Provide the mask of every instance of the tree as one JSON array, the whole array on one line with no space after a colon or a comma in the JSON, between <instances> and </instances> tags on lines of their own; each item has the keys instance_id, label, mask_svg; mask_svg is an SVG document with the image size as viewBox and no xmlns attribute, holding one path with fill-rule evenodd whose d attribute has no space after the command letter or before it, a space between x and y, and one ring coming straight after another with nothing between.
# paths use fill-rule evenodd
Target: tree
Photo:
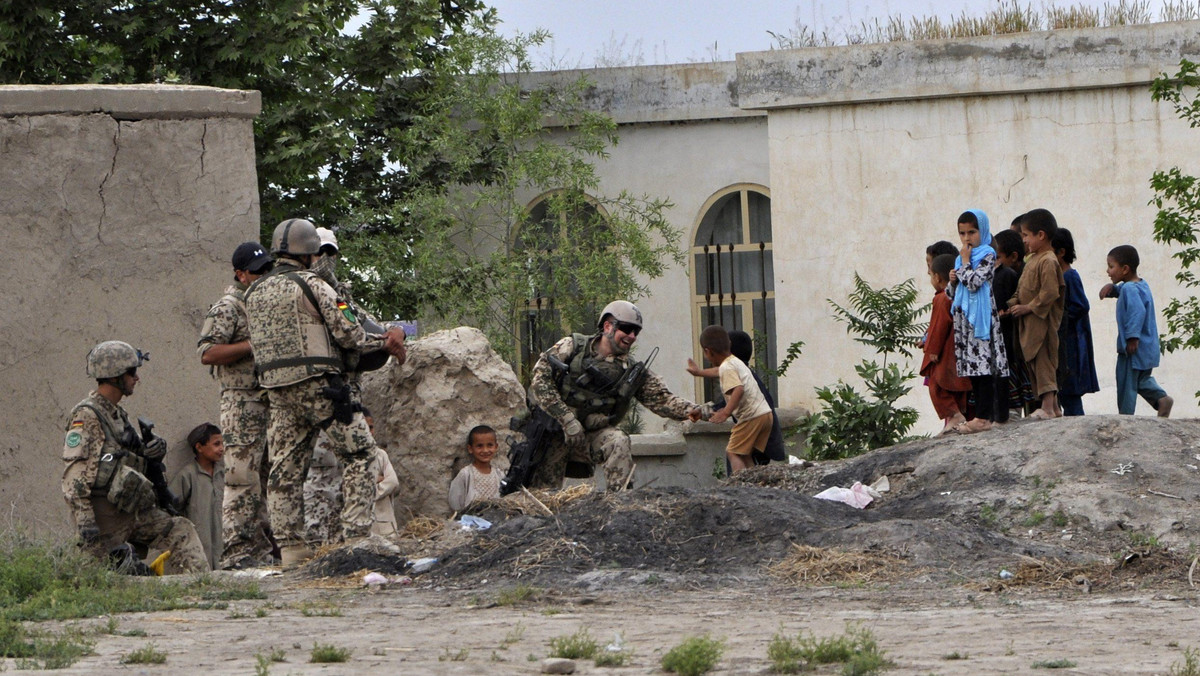
<instances>
[{"instance_id":1,"label":"tree","mask_svg":"<svg viewBox=\"0 0 1200 676\"><path fill-rule=\"evenodd\" d=\"M585 109L584 98L589 82L530 77L529 49L547 39L544 32L504 39L483 19L447 40L449 57L428 72L419 113L397 142L408 148L408 168L414 175L434 176L391 206L362 214L361 226L344 228L356 291L363 290L383 316L436 316L443 325L471 324L487 331L494 347L515 362L515 347L526 319L542 325L524 328L561 337L564 330L592 330L598 309L614 298L636 298L648 292L642 280L660 276L669 262L682 263L679 232L666 221L667 200L629 194L604 195L595 166L618 140L615 123L605 115ZM374 224L405 221L410 227L387 229ZM536 194L542 196L532 212L525 201Z\"/></svg>"},{"instance_id":2,"label":"tree","mask_svg":"<svg viewBox=\"0 0 1200 676\"><path fill-rule=\"evenodd\" d=\"M357 208L387 205L418 179L405 170L403 151L394 144L411 120L424 80L419 76L448 55L447 42L472 20L495 20L480 0L12 0L0 4L0 82L13 84L136 83L176 83L261 91L264 110L254 123L263 233L288 216L306 216L325 226L352 221ZM366 15L367 21L353 34L342 33L350 19Z\"/></svg>"},{"instance_id":3,"label":"tree","mask_svg":"<svg viewBox=\"0 0 1200 676\"><path fill-rule=\"evenodd\" d=\"M1197 244L1197 223L1200 219L1200 180L1183 172L1178 166L1167 170L1154 172L1150 182L1155 194L1151 202L1158 210L1154 225L1154 241L1182 247L1171 256L1179 261L1180 269L1174 277L1184 288L1196 288L1200 283L1193 269L1200 259L1200 248ZM1169 101L1176 114L1193 128L1200 126L1200 75L1197 64L1184 59L1180 62L1179 71L1174 75L1161 74L1151 85L1152 98L1156 101ZM1184 298L1172 298L1163 310L1168 329L1160 342L1166 352L1200 347L1200 298L1191 296Z\"/></svg>"}]
</instances>

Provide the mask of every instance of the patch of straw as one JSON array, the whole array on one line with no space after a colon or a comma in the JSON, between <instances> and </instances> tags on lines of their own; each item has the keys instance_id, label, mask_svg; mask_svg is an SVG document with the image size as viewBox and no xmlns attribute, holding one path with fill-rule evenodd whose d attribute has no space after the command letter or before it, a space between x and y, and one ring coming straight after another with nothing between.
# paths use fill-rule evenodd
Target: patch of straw
<instances>
[{"instance_id":1,"label":"patch of straw","mask_svg":"<svg viewBox=\"0 0 1200 676\"><path fill-rule=\"evenodd\" d=\"M444 520L428 516L418 516L408 521L405 525L399 536L402 539L415 540L423 540L429 538L443 529L445 525Z\"/></svg>"},{"instance_id":2,"label":"patch of straw","mask_svg":"<svg viewBox=\"0 0 1200 676\"><path fill-rule=\"evenodd\" d=\"M1098 561L1086 563L1069 562L1058 559L1041 559L1020 555L1019 564L1011 579L1004 580L990 579L980 585L968 585L987 591L1002 591L1007 588L1024 587L1049 588L1067 588L1085 584L1089 587L1102 587L1112 582L1114 576L1115 564L1105 561Z\"/></svg>"},{"instance_id":3,"label":"patch of straw","mask_svg":"<svg viewBox=\"0 0 1200 676\"><path fill-rule=\"evenodd\" d=\"M861 552L852 552L839 549L814 547L793 544L791 553L784 559L768 567L768 572L773 575L799 584L860 583L891 581L900 577L908 566L903 559L890 555Z\"/></svg>"}]
</instances>

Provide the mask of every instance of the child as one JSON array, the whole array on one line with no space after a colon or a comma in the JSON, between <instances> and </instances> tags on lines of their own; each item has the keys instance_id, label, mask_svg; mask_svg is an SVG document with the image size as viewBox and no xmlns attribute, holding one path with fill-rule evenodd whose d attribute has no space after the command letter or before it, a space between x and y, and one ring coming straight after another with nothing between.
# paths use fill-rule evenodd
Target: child
<instances>
[{"instance_id":1,"label":"child","mask_svg":"<svg viewBox=\"0 0 1200 676\"><path fill-rule=\"evenodd\" d=\"M1018 230L1007 229L993 235L993 246L997 253L997 266L993 281L993 295L997 306L1010 374L1008 378L998 383L998 395L1006 398L1002 405L1002 421L1008 421L1008 409L1016 408L1024 410L1026 404L1035 400L1019 347L1016 322L1009 312L1008 302L1016 293L1024 261L1025 249Z\"/></svg>"},{"instance_id":2,"label":"child","mask_svg":"<svg viewBox=\"0 0 1200 676\"><path fill-rule=\"evenodd\" d=\"M943 240L934 243L926 248L926 255L927 269L931 270L932 262L937 256L946 254L953 255L959 253L952 243Z\"/></svg>"},{"instance_id":3,"label":"child","mask_svg":"<svg viewBox=\"0 0 1200 676\"><path fill-rule=\"evenodd\" d=\"M1029 255L1018 285L1017 295L1009 301L1012 315L1020 319L1018 326L1021 350L1033 379L1035 395L1041 400L1041 406L1029 416L1034 419L1043 420L1061 416L1057 401L1058 331L1064 311L1064 289L1063 274L1052 248L1052 241L1057 225L1055 217L1046 209L1034 209L1021 216L1022 239Z\"/></svg>"},{"instance_id":4,"label":"child","mask_svg":"<svg viewBox=\"0 0 1200 676\"><path fill-rule=\"evenodd\" d=\"M1148 284L1136 274L1140 261L1136 249L1129 245L1122 245L1110 250L1107 259L1107 273L1115 289L1111 290L1106 286L1101 296L1112 295L1117 296L1118 352L1116 373L1119 413L1131 415L1135 413L1137 395L1141 395L1156 410L1159 417L1168 418L1174 401L1159 386L1151 374L1153 368L1159 366L1160 352L1154 304Z\"/></svg>"},{"instance_id":5,"label":"child","mask_svg":"<svg viewBox=\"0 0 1200 676\"><path fill-rule=\"evenodd\" d=\"M954 428L957 433L970 434L991 429L993 422L1001 421L1000 408L1007 405L1006 398L1002 403L996 395L997 378L1008 376L1007 357L1000 331L1000 325L991 287L995 269L996 253L990 245L992 239L987 215L982 210L969 210L959 215L957 225L962 247L950 273L950 281L956 285L946 288L953 301L952 308L954 332L954 346L957 374L970 380L975 399L975 418L960 423Z\"/></svg>"},{"instance_id":6,"label":"child","mask_svg":"<svg viewBox=\"0 0 1200 676\"><path fill-rule=\"evenodd\" d=\"M754 465L767 465L772 461L783 462L788 458L777 414L764 451L753 450L751 457ZM748 333L739 330L729 331L730 352L749 367L753 357L753 339ZM687 370L692 376L714 378L719 376L719 368L714 366L706 369L700 369L693 359L689 358ZM769 390L755 369L750 370L760 391L767 402L772 412L775 413L776 405ZM715 402L714 411L726 405L722 396L719 403ZM727 465L727 475L731 474L731 467Z\"/></svg>"},{"instance_id":7,"label":"child","mask_svg":"<svg viewBox=\"0 0 1200 676\"><path fill-rule=\"evenodd\" d=\"M1064 282L1064 317L1059 329L1060 359L1057 375L1059 389L1058 397L1064 416L1083 416L1082 396L1087 393L1099 392L1099 387L1094 362L1094 351L1089 316L1089 306L1079 273L1070 265L1077 259L1072 234L1066 228L1058 228L1052 240L1052 246L1063 272Z\"/></svg>"},{"instance_id":8,"label":"child","mask_svg":"<svg viewBox=\"0 0 1200 676\"><path fill-rule=\"evenodd\" d=\"M752 372L741 360L731 354L730 336L723 326L711 325L702 330L699 341L705 358L718 368L721 392L726 396L726 406L712 415L709 421L720 424L733 415L737 422L731 432L726 451L733 475L751 466L750 456L754 450L765 451L774 421L774 414L755 382Z\"/></svg>"},{"instance_id":9,"label":"child","mask_svg":"<svg viewBox=\"0 0 1200 676\"><path fill-rule=\"evenodd\" d=\"M951 309L952 301L944 292L949 282L949 273L954 268L955 256L948 254L943 254L934 258L931 266L930 281L935 291L931 316L924 346L924 356L920 371L926 378L931 400L937 413L944 423L942 434L953 432L958 425L966 421L965 415L967 395L971 388L970 380L958 376L955 358Z\"/></svg>"},{"instance_id":10,"label":"child","mask_svg":"<svg viewBox=\"0 0 1200 676\"><path fill-rule=\"evenodd\" d=\"M498 451L498 445L495 430L488 425L478 425L470 430L467 441L467 450L472 459L472 464L462 468L451 484L449 498L450 508L456 512L460 512L473 502L480 500L498 500L501 478L498 472L493 472L491 461Z\"/></svg>"},{"instance_id":11,"label":"child","mask_svg":"<svg viewBox=\"0 0 1200 676\"><path fill-rule=\"evenodd\" d=\"M398 535L398 529L393 501L393 496L398 492L399 486L398 479L389 457L384 449L377 446L373 450L373 455L369 468L369 475L376 478L376 494L373 512L374 517L370 533L388 537ZM373 437L374 434L374 420L369 411L363 406L364 418Z\"/></svg>"},{"instance_id":12,"label":"child","mask_svg":"<svg viewBox=\"0 0 1200 676\"><path fill-rule=\"evenodd\" d=\"M193 429L187 436L187 444L194 454L195 461L187 465L172 479L169 486L183 515L194 524L212 569L218 569L224 546L222 531L222 504L224 489L224 467L220 464L224 451L223 438L220 429L211 423L204 423Z\"/></svg>"}]
</instances>

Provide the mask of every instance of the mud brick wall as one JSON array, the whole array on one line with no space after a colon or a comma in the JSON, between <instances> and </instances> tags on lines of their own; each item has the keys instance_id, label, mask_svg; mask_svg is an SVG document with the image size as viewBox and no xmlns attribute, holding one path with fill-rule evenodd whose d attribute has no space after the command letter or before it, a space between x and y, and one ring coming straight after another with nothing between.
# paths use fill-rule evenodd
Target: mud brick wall
<instances>
[{"instance_id":1,"label":"mud brick wall","mask_svg":"<svg viewBox=\"0 0 1200 676\"><path fill-rule=\"evenodd\" d=\"M66 530L70 522L60 489L63 428L68 411L95 385L85 374L85 354L98 341L120 338L151 354L135 394L123 402L131 414L150 417L172 445L169 470L188 458L181 439L197 423L218 420L218 387L194 352L199 328L207 309L230 279L229 257L238 242L257 238L259 215L252 123L260 108L259 93L197 87L139 86L0 87L0 220L3 224L3 292L0 296L0 401L5 415L0 434L0 528L18 524L40 531Z\"/></svg>"}]
</instances>

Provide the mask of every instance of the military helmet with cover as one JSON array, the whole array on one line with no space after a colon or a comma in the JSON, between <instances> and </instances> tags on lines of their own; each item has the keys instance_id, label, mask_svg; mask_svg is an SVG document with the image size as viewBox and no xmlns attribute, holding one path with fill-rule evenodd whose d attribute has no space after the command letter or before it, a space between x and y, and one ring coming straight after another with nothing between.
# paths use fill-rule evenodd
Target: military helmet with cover
<instances>
[{"instance_id":1,"label":"military helmet with cover","mask_svg":"<svg viewBox=\"0 0 1200 676\"><path fill-rule=\"evenodd\" d=\"M294 256L303 255L314 255L318 253L321 245L321 240L313 223L305 219L293 218L284 221L277 225L273 233L271 250L273 254Z\"/></svg>"},{"instance_id":2,"label":"military helmet with cover","mask_svg":"<svg viewBox=\"0 0 1200 676\"><path fill-rule=\"evenodd\" d=\"M149 358L149 354L144 353L125 342L112 340L99 343L90 350L86 359L88 376L95 379L100 380L119 377L131 369L138 368Z\"/></svg>"},{"instance_id":3,"label":"military helmet with cover","mask_svg":"<svg viewBox=\"0 0 1200 676\"><path fill-rule=\"evenodd\" d=\"M604 307L600 314L597 324L597 329L602 331L605 320L611 317L618 322L633 324L640 328L644 327L642 314L638 308L632 303L624 300L618 300L610 303Z\"/></svg>"}]
</instances>

